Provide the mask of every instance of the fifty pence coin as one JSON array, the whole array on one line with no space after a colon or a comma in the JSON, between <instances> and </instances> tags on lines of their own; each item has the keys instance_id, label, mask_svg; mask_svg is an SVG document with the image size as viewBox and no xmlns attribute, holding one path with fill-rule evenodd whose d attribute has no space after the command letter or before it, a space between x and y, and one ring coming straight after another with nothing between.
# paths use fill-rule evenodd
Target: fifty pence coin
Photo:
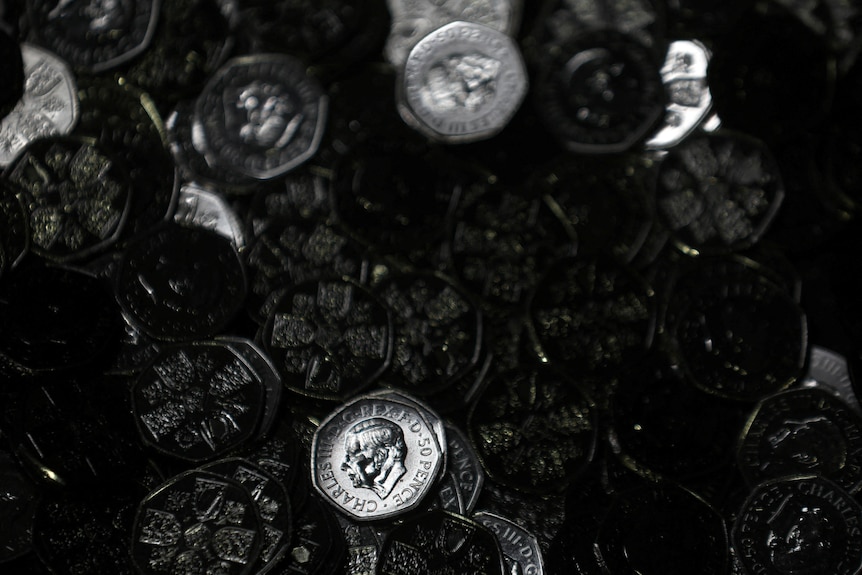
<instances>
[{"instance_id":1,"label":"fifty pence coin","mask_svg":"<svg viewBox=\"0 0 862 575\"><path fill-rule=\"evenodd\" d=\"M175 223L188 227L198 227L210 230L229 239L237 250L241 251L246 245L246 235L243 226L235 212L226 202L221 194L194 183L189 183L181 186L176 210L173 217Z\"/></svg>"},{"instance_id":2,"label":"fifty pence coin","mask_svg":"<svg viewBox=\"0 0 862 575\"><path fill-rule=\"evenodd\" d=\"M747 572L769 575L828 573L838 575L856 574L862 565L862 506L836 484L824 478L807 476L778 479L761 484L754 489L739 511L731 535L733 550Z\"/></svg>"},{"instance_id":3,"label":"fifty pence coin","mask_svg":"<svg viewBox=\"0 0 862 575\"><path fill-rule=\"evenodd\" d=\"M819 346L811 345L809 351L807 374L801 384L806 387L816 387L830 390L843 400L848 407L862 416L862 407L854 390L849 367L846 358L831 350Z\"/></svg>"},{"instance_id":4,"label":"fifty pence coin","mask_svg":"<svg viewBox=\"0 0 862 575\"><path fill-rule=\"evenodd\" d=\"M443 453L432 428L417 409L408 404L377 397L360 397L329 415L320 425L313 437L311 460L312 481L315 488L329 504L356 520L369 521L400 516L417 507L430 492L443 464Z\"/></svg>"},{"instance_id":5,"label":"fifty pence coin","mask_svg":"<svg viewBox=\"0 0 862 575\"><path fill-rule=\"evenodd\" d=\"M239 482L220 475L199 470L193 470L176 476L151 493L140 503L132 532L131 544L133 562L140 572L147 575L187 573L222 573L226 575L249 575L257 564L263 540L261 520L249 491Z\"/></svg>"},{"instance_id":6,"label":"fifty pence coin","mask_svg":"<svg viewBox=\"0 0 862 575\"><path fill-rule=\"evenodd\" d=\"M53 135L67 135L77 122L79 105L74 76L66 63L54 54L38 46L22 42L21 53L25 69L25 82L23 95L9 113L0 122L0 167L6 167L28 143L36 139Z\"/></svg>"},{"instance_id":7,"label":"fifty pence coin","mask_svg":"<svg viewBox=\"0 0 862 575\"><path fill-rule=\"evenodd\" d=\"M542 552L536 537L518 525L514 521L490 512L481 511L473 514L472 519L490 529L496 536L500 545L506 566L508 574L543 575L544 571Z\"/></svg>"},{"instance_id":8,"label":"fifty pence coin","mask_svg":"<svg viewBox=\"0 0 862 575\"><path fill-rule=\"evenodd\" d=\"M161 0L130 0L94 2L90 0L35 0L26 3L28 17L39 42L69 61L77 70L96 74L116 67L132 59L147 48L155 31Z\"/></svg>"},{"instance_id":9,"label":"fifty pence coin","mask_svg":"<svg viewBox=\"0 0 862 575\"><path fill-rule=\"evenodd\" d=\"M190 343L167 348L142 372L132 388L132 408L141 438L144 443L167 455L194 462L210 460L240 446L255 434L264 411L264 387L259 377L234 348L225 343L213 341Z\"/></svg>"},{"instance_id":10,"label":"fifty pence coin","mask_svg":"<svg viewBox=\"0 0 862 575\"><path fill-rule=\"evenodd\" d=\"M447 451L447 464L446 471L453 481L462 497L463 509L462 514L470 514L475 507L481 494L484 481L484 471L477 455L469 439L459 427L446 421L445 423Z\"/></svg>"},{"instance_id":11,"label":"fifty pence coin","mask_svg":"<svg viewBox=\"0 0 862 575\"><path fill-rule=\"evenodd\" d=\"M452 22L430 33L416 44L410 52L405 65L399 96L399 110L405 121L430 138L447 143L471 142L486 139L498 133L504 128L520 106L527 92L528 82L525 64L517 45L510 37L489 27L469 22Z\"/></svg>"},{"instance_id":12,"label":"fifty pence coin","mask_svg":"<svg viewBox=\"0 0 862 575\"><path fill-rule=\"evenodd\" d=\"M314 155L319 147L327 117L328 100L318 83L307 75L305 65L297 59L282 54L261 54L232 59L217 71L197 100L194 120L195 146L210 162L254 179L265 180L280 176L297 167Z\"/></svg>"}]
</instances>

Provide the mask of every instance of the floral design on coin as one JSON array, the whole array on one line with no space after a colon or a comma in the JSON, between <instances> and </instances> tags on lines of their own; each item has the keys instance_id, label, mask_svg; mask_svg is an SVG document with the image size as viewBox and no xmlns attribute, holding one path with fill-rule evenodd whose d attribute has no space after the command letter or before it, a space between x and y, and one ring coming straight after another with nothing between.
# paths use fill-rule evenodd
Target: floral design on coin
<instances>
[{"instance_id":1,"label":"floral design on coin","mask_svg":"<svg viewBox=\"0 0 862 575\"><path fill-rule=\"evenodd\" d=\"M258 375L232 346L220 342L196 342L165 349L141 374L132 389L132 406L141 439L159 451L181 459L197 462L213 459L241 445L255 434L264 410L264 387Z\"/></svg>"},{"instance_id":2,"label":"floral design on coin","mask_svg":"<svg viewBox=\"0 0 862 575\"><path fill-rule=\"evenodd\" d=\"M147 48L155 31L161 0L37 0L27 3L28 15L40 42L67 60L78 70L93 73L100 73L116 67L132 59Z\"/></svg>"},{"instance_id":3,"label":"floral design on coin","mask_svg":"<svg viewBox=\"0 0 862 575\"><path fill-rule=\"evenodd\" d=\"M263 344L281 373L287 387L302 394L323 399L343 400L355 394L378 379L387 368L392 356L392 322L390 313L371 292L351 279L335 279L303 283L288 291L274 307L263 330Z\"/></svg>"},{"instance_id":4,"label":"floral design on coin","mask_svg":"<svg viewBox=\"0 0 862 575\"><path fill-rule=\"evenodd\" d=\"M254 567L262 545L262 524L249 492L238 482L220 475L198 470L193 470L176 476L147 496L140 504L132 532L132 558L141 573L148 575L172 575L178 573L222 573L226 575L249 575Z\"/></svg>"},{"instance_id":5,"label":"floral design on coin","mask_svg":"<svg viewBox=\"0 0 862 575\"><path fill-rule=\"evenodd\" d=\"M312 479L316 489L328 503L356 520L367 521L399 516L417 507L430 492L443 464L443 453L433 430L419 410L408 404L377 397L360 397L332 413L320 425L314 436L312 446Z\"/></svg>"},{"instance_id":6,"label":"floral design on coin","mask_svg":"<svg viewBox=\"0 0 862 575\"><path fill-rule=\"evenodd\" d=\"M108 247L117 240L127 220L132 200L132 190L125 165L92 139L80 137L48 137L33 142L25 148L6 172L7 178L21 188L28 211L33 252L45 258L57 261L69 261L78 260Z\"/></svg>"},{"instance_id":7,"label":"floral design on coin","mask_svg":"<svg viewBox=\"0 0 862 575\"><path fill-rule=\"evenodd\" d=\"M197 100L194 123L200 127L196 148L207 157L208 161L249 177L264 180L275 178L297 167L314 155L320 143L327 115L328 100L318 83L307 75L305 65L290 56L275 54L263 54L236 58L225 64L213 77Z\"/></svg>"},{"instance_id":8,"label":"floral design on coin","mask_svg":"<svg viewBox=\"0 0 862 575\"><path fill-rule=\"evenodd\" d=\"M803 476L779 479L761 484L754 489L738 513L731 536L733 549L747 572L768 575L814 575L822 573L849 575L857 573L862 564L862 506L836 484L821 477Z\"/></svg>"},{"instance_id":9,"label":"floral design on coin","mask_svg":"<svg viewBox=\"0 0 862 575\"><path fill-rule=\"evenodd\" d=\"M34 45L23 43L21 47L22 58L25 68L25 83L24 94L9 114L0 120L0 167L7 166L28 143L39 138L55 135L67 135L77 122L79 106L75 78L65 62L50 52Z\"/></svg>"},{"instance_id":10,"label":"floral design on coin","mask_svg":"<svg viewBox=\"0 0 862 575\"><path fill-rule=\"evenodd\" d=\"M246 288L245 271L235 247L226 238L207 230L186 228L172 224L166 224L154 229L128 247L116 273L116 292L118 301L131 322L145 334L159 340L174 341L208 337L216 333L230 321L243 305Z\"/></svg>"},{"instance_id":11,"label":"floral design on coin","mask_svg":"<svg viewBox=\"0 0 862 575\"><path fill-rule=\"evenodd\" d=\"M505 34L479 24L464 22L452 22L427 35L412 49L405 65L402 86L404 104L398 108L406 122L412 125L429 137L451 143L476 141L488 138L500 132L516 112L527 92L528 79L524 62L516 43Z\"/></svg>"}]
</instances>

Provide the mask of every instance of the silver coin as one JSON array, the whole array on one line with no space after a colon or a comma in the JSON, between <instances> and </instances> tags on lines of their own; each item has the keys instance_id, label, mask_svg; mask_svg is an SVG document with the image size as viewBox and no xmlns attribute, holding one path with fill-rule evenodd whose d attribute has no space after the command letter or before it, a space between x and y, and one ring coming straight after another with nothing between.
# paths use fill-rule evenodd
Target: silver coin
<instances>
[{"instance_id":1,"label":"silver coin","mask_svg":"<svg viewBox=\"0 0 862 575\"><path fill-rule=\"evenodd\" d=\"M411 49L427 34L442 26L451 22L462 21L472 22L484 25L512 36L518 29L520 22L521 0L439 0L435 1L421 0L388 0L387 4L392 18L391 30L384 48L384 55L388 62L398 68L404 65Z\"/></svg>"},{"instance_id":2,"label":"silver coin","mask_svg":"<svg viewBox=\"0 0 862 575\"><path fill-rule=\"evenodd\" d=\"M437 413L428 405L411 396L395 390L384 389L367 393L365 397L381 398L397 402L406 403L418 410L433 430L438 444L442 448L444 459L444 468L446 460L446 449L447 443L445 426L443 421Z\"/></svg>"},{"instance_id":3,"label":"silver coin","mask_svg":"<svg viewBox=\"0 0 862 575\"><path fill-rule=\"evenodd\" d=\"M482 25L468 22L452 22L423 37L411 51L405 65L403 78L398 89L399 111L404 121L429 137L448 143L462 143L486 139L498 133L506 126L521 104L527 92L528 82L526 68L521 54L515 42L503 33Z\"/></svg>"},{"instance_id":4,"label":"silver coin","mask_svg":"<svg viewBox=\"0 0 862 575\"><path fill-rule=\"evenodd\" d=\"M844 401L847 406L858 414L862 414L862 407L852 385L847 360L841 355L831 350L817 346L809 347L808 371L800 384L805 387L819 387L831 391Z\"/></svg>"},{"instance_id":5,"label":"silver coin","mask_svg":"<svg viewBox=\"0 0 862 575\"><path fill-rule=\"evenodd\" d=\"M490 512L482 511L473 514L473 520L490 529L496 536L500 545L507 568L506 572L512 574L543 575L544 571L542 552L536 537L509 519Z\"/></svg>"},{"instance_id":6,"label":"silver coin","mask_svg":"<svg viewBox=\"0 0 862 575\"><path fill-rule=\"evenodd\" d=\"M241 251L246 245L245 231L242 224L234 211L219 194L195 183L187 183L180 188L178 202L174 218L176 223L189 227L200 227L214 232L230 240L237 249Z\"/></svg>"},{"instance_id":7,"label":"silver coin","mask_svg":"<svg viewBox=\"0 0 862 575\"><path fill-rule=\"evenodd\" d=\"M475 507L481 493L484 482L484 472L479 459L468 438L458 427L447 422L445 426L446 430L447 450L447 470L454 478L459 491L463 498L464 508L461 514L470 514Z\"/></svg>"},{"instance_id":8,"label":"silver coin","mask_svg":"<svg viewBox=\"0 0 862 575\"><path fill-rule=\"evenodd\" d=\"M383 543L383 539L371 524L355 522L341 514L335 514L338 523L343 533L345 542L347 546L347 556L344 568L344 575L374 575L379 558L379 553Z\"/></svg>"},{"instance_id":9,"label":"silver coin","mask_svg":"<svg viewBox=\"0 0 862 575\"><path fill-rule=\"evenodd\" d=\"M361 396L331 414L321 423L314 435L311 448L311 469L313 486L329 504L356 520L365 521L396 517L416 508L432 490L433 484L443 465L443 454L432 429L419 410L406 403L375 397Z\"/></svg>"},{"instance_id":10,"label":"silver coin","mask_svg":"<svg viewBox=\"0 0 862 575\"><path fill-rule=\"evenodd\" d=\"M209 163L255 179L266 180L285 174L313 156L319 147L327 117L328 99L317 82L307 75L305 65L297 59L282 54L260 54L232 59L216 72L196 102L193 130L194 145Z\"/></svg>"},{"instance_id":11,"label":"silver coin","mask_svg":"<svg viewBox=\"0 0 862 575\"><path fill-rule=\"evenodd\" d=\"M654 135L647 140L644 145L648 149L664 149L673 147L694 131L707 117L712 107L712 100L707 81L707 71L711 54L703 44L697 41L683 40L670 43L666 55L664 64L660 71L667 95L666 113L662 122Z\"/></svg>"},{"instance_id":12,"label":"silver coin","mask_svg":"<svg viewBox=\"0 0 862 575\"><path fill-rule=\"evenodd\" d=\"M51 52L38 46L22 42L21 51L25 76L24 94L8 115L0 121L0 167L7 167L23 148L33 140L49 136L68 135L78 120L79 106L75 78L67 63Z\"/></svg>"}]
</instances>

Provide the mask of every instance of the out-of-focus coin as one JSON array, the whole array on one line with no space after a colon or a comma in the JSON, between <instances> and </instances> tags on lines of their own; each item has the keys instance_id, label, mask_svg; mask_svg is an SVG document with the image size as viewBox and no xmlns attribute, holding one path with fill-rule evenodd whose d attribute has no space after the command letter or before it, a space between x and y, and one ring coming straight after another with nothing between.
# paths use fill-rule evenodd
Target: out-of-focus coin
<instances>
[{"instance_id":1,"label":"out-of-focus coin","mask_svg":"<svg viewBox=\"0 0 862 575\"><path fill-rule=\"evenodd\" d=\"M185 228L174 224L164 224L138 239L128 247L117 269L115 289L118 301L128 319L144 333L156 339L167 341L186 340L211 336L227 325L243 304L246 288L244 268L235 247L225 238L209 230Z\"/></svg>"},{"instance_id":2,"label":"out-of-focus coin","mask_svg":"<svg viewBox=\"0 0 862 575\"><path fill-rule=\"evenodd\" d=\"M692 492L672 484L659 483L621 493L614 499L598 532L595 545L596 551L604 570L609 573L677 574L692 573L723 575L728 564L728 535L723 519L716 510Z\"/></svg>"},{"instance_id":3,"label":"out-of-focus coin","mask_svg":"<svg viewBox=\"0 0 862 575\"><path fill-rule=\"evenodd\" d=\"M124 163L90 137L44 137L29 144L3 174L20 188L28 213L33 251L39 256L59 262L78 260L104 249L114 243L122 232L132 204L132 190Z\"/></svg>"},{"instance_id":4,"label":"out-of-focus coin","mask_svg":"<svg viewBox=\"0 0 862 575\"><path fill-rule=\"evenodd\" d=\"M738 451L738 466L749 484L755 486L766 480L792 475L813 474L830 479L850 493L856 492L862 485L862 420L830 392L822 389L795 389L762 399L755 408L743 432Z\"/></svg>"},{"instance_id":5,"label":"out-of-focus coin","mask_svg":"<svg viewBox=\"0 0 862 575\"><path fill-rule=\"evenodd\" d=\"M787 573L829 573L837 575L856 574L862 564L862 532L859 527L862 508L857 501L833 482L819 477L803 476L778 479L761 484L752 491L740 510L732 530L732 542L736 555L747 572L758 572L768 575L775 575Z\"/></svg>"},{"instance_id":6,"label":"out-of-focus coin","mask_svg":"<svg viewBox=\"0 0 862 575\"><path fill-rule=\"evenodd\" d=\"M520 106L527 92L528 80L525 66L517 44L505 34L483 25L467 22L451 22L428 34L413 47L404 67L403 79L399 86L399 111L406 122L430 138L447 143L472 142L489 138L503 130Z\"/></svg>"},{"instance_id":7,"label":"out-of-focus coin","mask_svg":"<svg viewBox=\"0 0 862 575\"><path fill-rule=\"evenodd\" d=\"M174 477L151 493L140 503L132 532L131 545L133 561L139 572L148 575L190 572L220 572L226 575L249 575L255 566L263 542L261 521L251 495L239 482L213 473L193 470Z\"/></svg>"},{"instance_id":8,"label":"out-of-focus coin","mask_svg":"<svg viewBox=\"0 0 862 575\"><path fill-rule=\"evenodd\" d=\"M220 194L194 183L189 183L181 186L176 212L172 218L176 223L186 227L198 227L212 231L229 239L238 251L242 251L246 244L245 231L237 215Z\"/></svg>"},{"instance_id":9,"label":"out-of-focus coin","mask_svg":"<svg viewBox=\"0 0 862 575\"><path fill-rule=\"evenodd\" d=\"M469 411L468 429L471 440L489 477L498 482L528 493L548 494L563 492L593 459L597 435L597 424L595 408L576 383L561 373L550 369L523 370L501 373L491 381Z\"/></svg>"},{"instance_id":10,"label":"out-of-focus coin","mask_svg":"<svg viewBox=\"0 0 862 575\"><path fill-rule=\"evenodd\" d=\"M255 179L266 180L280 176L297 167L314 155L321 141L327 116L328 98L314 79L307 75L305 66L295 58L280 54L259 54L231 59L215 73L196 102L194 124L200 126L200 138L194 144L210 163Z\"/></svg>"},{"instance_id":11,"label":"out-of-focus coin","mask_svg":"<svg viewBox=\"0 0 862 575\"><path fill-rule=\"evenodd\" d=\"M443 464L443 453L433 430L420 411L408 404L377 397L360 397L335 411L321 423L314 436L312 447L311 466L313 485L328 503L356 520L367 521L400 516L417 507L430 492Z\"/></svg>"},{"instance_id":12,"label":"out-of-focus coin","mask_svg":"<svg viewBox=\"0 0 862 575\"><path fill-rule=\"evenodd\" d=\"M499 542L508 573L539 575L544 575L544 565L541 551L536 537L509 519L489 512L481 511L473 514L472 519L490 529L496 536Z\"/></svg>"},{"instance_id":13,"label":"out-of-focus coin","mask_svg":"<svg viewBox=\"0 0 862 575\"><path fill-rule=\"evenodd\" d=\"M680 143L705 120L712 107L712 99L707 81L707 72L711 53L701 42L694 40L680 40L669 43L664 64L660 71L667 95L668 100L662 125L657 130L643 145L648 149L668 149Z\"/></svg>"},{"instance_id":14,"label":"out-of-focus coin","mask_svg":"<svg viewBox=\"0 0 862 575\"><path fill-rule=\"evenodd\" d=\"M390 313L368 289L349 279L331 279L303 283L288 290L274 307L262 333L263 347L270 355L283 378L285 386L301 394L322 399L343 400L354 395L378 379L387 369L392 357L392 321Z\"/></svg>"},{"instance_id":15,"label":"out-of-focus coin","mask_svg":"<svg viewBox=\"0 0 862 575\"><path fill-rule=\"evenodd\" d=\"M209 463L198 469L210 472L235 480L247 490L256 507L261 520L263 541L260 553L253 572L261 575L270 571L282 558L288 550L292 535L293 517L289 497L284 485L264 469L246 460L239 458L228 458Z\"/></svg>"},{"instance_id":16,"label":"out-of-focus coin","mask_svg":"<svg viewBox=\"0 0 862 575\"><path fill-rule=\"evenodd\" d=\"M30 234L28 220L20 190L4 182L0 182L0 278L20 264L30 247Z\"/></svg>"},{"instance_id":17,"label":"out-of-focus coin","mask_svg":"<svg viewBox=\"0 0 862 575\"><path fill-rule=\"evenodd\" d=\"M813 344L809 349L809 355L807 363L807 373L802 382L802 386L826 389L836 394L843 401L845 405L858 414L862 415L862 407L854 389L849 366L845 357L831 350Z\"/></svg>"},{"instance_id":18,"label":"out-of-focus coin","mask_svg":"<svg viewBox=\"0 0 862 575\"><path fill-rule=\"evenodd\" d=\"M658 65L651 51L630 36L613 31L600 31L576 36L560 45L541 61L535 82L534 101L537 111L548 131L552 133L563 147L574 153L617 153L632 148L647 136L664 115L666 97Z\"/></svg>"},{"instance_id":19,"label":"out-of-focus coin","mask_svg":"<svg viewBox=\"0 0 862 575\"><path fill-rule=\"evenodd\" d=\"M430 33L446 24L458 21L480 24L514 37L520 23L521 0L482 0L476 1L454 0L444 0L440 2L416 2L408 0L387 0L387 5L392 16L390 31L384 50L384 55L389 63L397 68L404 67L411 50L420 40Z\"/></svg>"},{"instance_id":20,"label":"out-of-focus coin","mask_svg":"<svg viewBox=\"0 0 862 575\"><path fill-rule=\"evenodd\" d=\"M377 575L396 575L406 573L431 573L435 572L474 573L484 575L504 575L505 565L500 546L493 532L482 524L462 516L441 510L435 510L405 520L391 531L383 545L377 570Z\"/></svg>"},{"instance_id":21,"label":"out-of-focus coin","mask_svg":"<svg viewBox=\"0 0 862 575\"><path fill-rule=\"evenodd\" d=\"M255 434L264 411L264 385L254 368L248 365L237 351L226 343L212 341L189 343L167 348L142 372L132 388L132 407L141 439L144 443L165 454L188 461L199 462L214 459L240 446Z\"/></svg>"},{"instance_id":22,"label":"out-of-focus coin","mask_svg":"<svg viewBox=\"0 0 862 575\"><path fill-rule=\"evenodd\" d=\"M154 33L161 0L130 0L94 3L88 0L37 0L26 3L28 16L38 41L68 61L77 69L84 72L97 73L109 70L129 61L147 49Z\"/></svg>"},{"instance_id":23,"label":"out-of-focus coin","mask_svg":"<svg viewBox=\"0 0 862 575\"><path fill-rule=\"evenodd\" d=\"M4 517L0 523L0 565L24 554L30 551L32 547L32 529L38 498L38 493L31 481L25 476L23 471L13 459L5 453L0 452L0 517Z\"/></svg>"},{"instance_id":24,"label":"out-of-focus coin","mask_svg":"<svg viewBox=\"0 0 862 575\"><path fill-rule=\"evenodd\" d=\"M666 228L671 231L680 249L693 255L727 253L742 250L755 244L771 224L784 198L784 187L778 166L763 143L753 138L734 133L720 132L691 139L670 151L659 167L656 195L657 216Z\"/></svg>"},{"instance_id":25,"label":"out-of-focus coin","mask_svg":"<svg viewBox=\"0 0 862 575\"><path fill-rule=\"evenodd\" d=\"M78 99L75 79L67 64L51 52L35 45L23 43L21 49L25 75L24 93L12 109L0 122L0 166L4 167L11 163L21 150L32 141L47 136L69 134L78 119Z\"/></svg>"}]
</instances>

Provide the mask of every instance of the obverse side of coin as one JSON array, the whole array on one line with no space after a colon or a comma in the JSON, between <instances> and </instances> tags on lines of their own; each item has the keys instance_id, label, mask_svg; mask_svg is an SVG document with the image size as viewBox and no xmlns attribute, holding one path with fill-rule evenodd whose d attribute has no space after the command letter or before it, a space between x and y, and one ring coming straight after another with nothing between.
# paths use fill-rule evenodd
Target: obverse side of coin
<instances>
[{"instance_id":1,"label":"obverse side of coin","mask_svg":"<svg viewBox=\"0 0 862 575\"><path fill-rule=\"evenodd\" d=\"M396 517L416 508L429 493L443 465L443 453L433 430L418 410L410 405L381 398L361 397L334 412L321 423L314 436L312 447L311 471L314 487L329 504L356 520L365 521Z\"/></svg>"},{"instance_id":2,"label":"obverse side of coin","mask_svg":"<svg viewBox=\"0 0 862 575\"><path fill-rule=\"evenodd\" d=\"M24 43L21 46L21 54L24 65L25 75L24 93L9 113L0 122L0 167L6 167L29 142L47 136L69 134L78 119L79 106L75 79L67 64L61 59L49 51L35 45Z\"/></svg>"},{"instance_id":3,"label":"obverse side of coin","mask_svg":"<svg viewBox=\"0 0 862 575\"><path fill-rule=\"evenodd\" d=\"M862 530L860 526L862 510L858 502L833 482L820 477L790 477L767 482L755 488L740 510L732 531L732 544L738 558L747 572L758 572L767 575L777 575L789 572L803 574L826 573L845 575L856 573L862 564Z\"/></svg>"},{"instance_id":4,"label":"obverse side of coin","mask_svg":"<svg viewBox=\"0 0 862 575\"><path fill-rule=\"evenodd\" d=\"M116 67L132 59L147 48L155 31L161 0L126 0L94 4L87 0L38 0L27 3L27 12L34 31L41 43L71 63L76 69L91 73L99 73Z\"/></svg>"},{"instance_id":5,"label":"obverse side of coin","mask_svg":"<svg viewBox=\"0 0 862 575\"><path fill-rule=\"evenodd\" d=\"M399 110L407 123L413 125L428 137L448 143L470 142L488 138L500 132L514 115L526 94L528 83L526 68L518 47L508 36L489 27L468 22L452 22L430 33L413 47L406 61L403 77L403 104Z\"/></svg>"},{"instance_id":6,"label":"obverse side of coin","mask_svg":"<svg viewBox=\"0 0 862 575\"><path fill-rule=\"evenodd\" d=\"M131 539L133 561L140 572L147 575L193 572L219 572L228 575L249 575L254 567L262 545L262 523L248 490L237 481L215 474L198 470L193 470L176 476L144 498L138 508Z\"/></svg>"},{"instance_id":7,"label":"obverse side of coin","mask_svg":"<svg viewBox=\"0 0 862 575\"><path fill-rule=\"evenodd\" d=\"M390 364L392 353L392 320L389 312L371 292L352 280L336 279L306 282L290 289L274 307L263 331L263 344L282 375L285 385L301 394L324 399L343 400L355 394L379 378Z\"/></svg>"},{"instance_id":8,"label":"obverse side of coin","mask_svg":"<svg viewBox=\"0 0 862 575\"><path fill-rule=\"evenodd\" d=\"M766 480L790 475L815 474L830 479L850 493L857 491L862 483L862 420L830 392L822 389L795 389L765 398L757 405L744 429L738 452L739 467L749 484L754 486Z\"/></svg>"},{"instance_id":9,"label":"obverse side of coin","mask_svg":"<svg viewBox=\"0 0 862 575\"><path fill-rule=\"evenodd\" d=\"M252 178L263 180L271 179L284 174L300 165L316 153L322 137L327 115L328 100L315 80L307 75L305 67L300 61L285 55L271 54L235 58L226 63L211 79L197 100L194 121L202 127L202 140L199 151L212 163Z\"/></svg>"},{"instance_id":10,"label":"obverse side of coin","mask_svg":"<svg viewBox=\"0 0 862 575\"><path fill-rule=\"evenodd\" d=\"M408 518L388 535L381 553L377 571L378 575L405 575L409 573L472 573L478 575L503 575L505 569L503 556L497 539L491 530L479 523L462 516L439 510Z\"/></svg>"},{"instance_id":11,"label":"obverse side of coin","mask_svg":"<svg viewBox=\"0 0 862 575\"><path fill-rule=\"evenodd\" d=\"M128 319L144 333L156 339L167 341L187 340L214 335L228 323L240 309L245 298L246 282L244 268L235 247L226 238L207 230L186 228L173 224L164 224L138 239L128 247L117 269L115 289L118 301Z\"/></svg>"},{"instance_id":12,"label":"obverse side of coin","mask_svg":"<svg viewBox=\"0 0 862 575\"><path fill-rule=\"evenodd\" d=\"M215 341L192 343L166 348L139 377L132 389L132 407L141 438L146 444L173 457L196 462L211 460L241 445L255 434L264 410L264 388L258 374L245 361L234 348L225 343Z\"/></svg>"},{"instance_id":13,"label":"obverse side of coin","mask_svg":"<svg viewBox=\"0 0 862 575\"><path fill-rule=\"evenodd\" d=\"M513 573L535 575L544 575L544 567L542 553L536 537L509 519L489 512L479 511L472 516L473 520L487 527L496 535L502 551L508 573Z\"/></svg>"}]
</instances>

